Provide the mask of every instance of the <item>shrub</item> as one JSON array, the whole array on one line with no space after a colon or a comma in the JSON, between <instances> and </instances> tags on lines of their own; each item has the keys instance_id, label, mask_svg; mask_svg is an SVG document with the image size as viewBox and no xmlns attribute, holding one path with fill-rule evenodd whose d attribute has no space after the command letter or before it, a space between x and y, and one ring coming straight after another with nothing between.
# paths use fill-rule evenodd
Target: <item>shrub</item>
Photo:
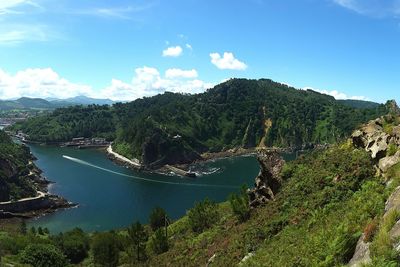
<instances>
[{"instance_id":1,"label":"shrub","mask_svg":"<svg viewBox=\"0 0 400 267\"><path fill-rule=\"evenodd\" d=\"M233 212L241 222L247 221L250 217L250 212L249 197L247 193L247 189L244 185L241 190L240 194L231 194L229 198L229 201Z\"/></svg>"},{"instance_id":2,"label":"shrub","mask_svg":"<svg viewBox=\"0 0 400 267\"><path fill-rule=\"evenodd\" d=\"M80 228L75 228L74 230L67 232L63 234L60 234L55 238L56 242L62 251L70 261L71 263L75 264L79 263L85 259L88 255L89 247L90 249L89 242L89 238Z\"/></svg>"},{"instance_id":3,"label":"shrub","mask_svg":"<svg viewBox=\"0 0 400 267\"><path fill-rule=\"evenodd\" d=\"M118 266L119 260L119 249L117 239L114 233L107 232L109 233L99 233L94 235L92 245L93 259L94 263L103 266L111 267Z\"/></svg>"},{"instance_id":4,"label":"shrub","mask_svg":"<svg viewBox=\"0 0 400 267\"><path fill-rule=\"evenodd\" d=\"M378 223L376 219L375 219L368 223L363 232L364 234L364 239L363 237L364 242L371 242L373 239L376 233L378 227Z\"/></svg>"},{"instance_id":5,"label":"shrub","mask_svg":"<svg viewBox=\"0 0 400 267\"><path fill-rule=\"evenodd\" d=\"M160 207L157 207L153 209L149 217L149 222L152 229L154 231L162 227L164 227L167 214L166 214L165 210Z\"/></svg>"},{"instance_id":6,"label":"shrub","mask_svg":"<svg viewBox=\"0 0 400 267\"><path fill-rule=\"evenodd\" d=\"M387 213L379 227L379 229L374 240L371 245L371 253L374 257L381 258L389 260L394 259L396 254L393 249L392 242L389 233L391 229L395 224L400 217L400 212L394 209Z\"/></svg>"},{"instance_id":7,"label":"shrub","mask_svg":"<svg viewBox=\"0 0 400 267\"><path fill-rule=\"evenodd\" d=\"M163 229L158 229L158 231L157 229L152 237L151 236L150 244L149 244L152 251L156 254L160 254L165 252L169 250L168 240Z\"/></svg>"},{"instance_id":8,"label":"shrub","mask_svg":"<svg viewBox=\"0 0 400 267\"><path fill-rule=\"evenodd\" d=\"M65 257L59 249L52 245L48 244L30 244L22 251L20 255L20 259L21 263L28 264L37 267L60 267L67 266L67 261Z\"/></svg>"},{"instance_id":9,"label":"shrub","mask_svg":"<svg viewBox=\"0 0 400 267\"><path fill-rule=\"evenodd\" d=\"M136 253L136 257L137 261L141 261L140 260L145 258L146 257L145 253L144 244L146 241L148 237L146 232L144 228L140 223L138 220L135 224L131 225L132 226L128 228L128 234L133 248L133 252L137 252L131 254L135 255Z\"/></svg>"},{"instance_id":10,"label":"shrub","mask_svg":"<svg viewBox=\"0 0 400 267\"><path fill-rule=\"evenodd\" d=\"M208 198L201 202L197 202L193 208L189 210L187 214L188 216L189 223L193 231L199 233L206 229L211 227L215 223L219 220L219 216L218 207L215 202L211 201Z\"/></svg>"}]
</instances>

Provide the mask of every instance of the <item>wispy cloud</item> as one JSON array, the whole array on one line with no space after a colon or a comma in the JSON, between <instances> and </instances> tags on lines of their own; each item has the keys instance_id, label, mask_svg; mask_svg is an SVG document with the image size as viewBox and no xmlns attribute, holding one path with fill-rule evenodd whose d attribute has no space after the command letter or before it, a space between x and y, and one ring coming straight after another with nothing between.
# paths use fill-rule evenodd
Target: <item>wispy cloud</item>
<instances>
[{"instance_id":1,"label":"wispy cloud","mask_svg":"<svg viewBox=\"0 0 400 267\"><path fill-rule=\"evenodd\" d=\"M343 7L354 11L360 14L376 17L385 17L392 16L396 17L400 16L400 0L333 0L333 2Z\"/></svg>"},{"instance_id":2,"label":"wispy cloud","mask_svg":"<svg viewBox=\"0 0 400 267\"><path fill-rule=\"evenodd\" d=\"M56 34L52 33L46 25L37 25L19 24L15 25L14 23L10 25L0 26L0 45L17 45L24 42L31 41L40 42L44 42L56 37Z\"/></svg>"},{"instance_id":3,"label":"wispy cloud","mask_svg":"<svg viewBox=\"0 0 400 267\"><path fill-rule=\"evenodd\" d=\"M22 14L26 13L20 9L28 6L29 7L34 7L38 9L43 9L43 7L36 2L29 0L1 0L0 3L0 15L15 14Z\"/></svg>"},{"instance_id":4,"label":"wispy cloud","mask_svg":"<svg viewBox=\"0 0 400 267\"><path fill-rule=\"evenodd\" d=\"M121 7L99 7L83 10L75 10L71 12L72 14L81 15L97 16L106 18L125 19L129 19L127 20L133 19L133 15L151 8L156 4L153 3L148 3L144 5L131 6Z\"/></svg>"}]
</instances>

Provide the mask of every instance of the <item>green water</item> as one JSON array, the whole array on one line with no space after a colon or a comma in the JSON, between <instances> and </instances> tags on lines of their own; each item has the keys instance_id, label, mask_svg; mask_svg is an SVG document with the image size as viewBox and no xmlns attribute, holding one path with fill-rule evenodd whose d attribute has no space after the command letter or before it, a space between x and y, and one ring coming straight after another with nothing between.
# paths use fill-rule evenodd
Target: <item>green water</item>
<instances>
[{"instance_id":1,"label":"green water","mask_svg":"<svg viewBox=\"0 0 400 267\"><path fill-rule=\"evenodd\" d=\"M205 172L195 179L163 175L155 173L146 173L136 172L117 165L110 161L103 152L96 150L79 150L75 149L32 145L31 150L38 159L36 163L46 177L55 183L50 186L50 192L60 195L73 202L79 203L79 207L60 211L30 221L29 225L48 227L53 233L79 227L87 231L95 231L108 230L127 226L137 220L146 223L150 212L156 205L165 209L171 218L175 219L185 214L188 209L192 207L194 203L207 197L218 202L225 201L231 192L239 191L239 187L245 183L251 187L259 170L259 166L254 156L240 157L219 160L194 166L195 170Z\"/></svg>"}]
</instances>

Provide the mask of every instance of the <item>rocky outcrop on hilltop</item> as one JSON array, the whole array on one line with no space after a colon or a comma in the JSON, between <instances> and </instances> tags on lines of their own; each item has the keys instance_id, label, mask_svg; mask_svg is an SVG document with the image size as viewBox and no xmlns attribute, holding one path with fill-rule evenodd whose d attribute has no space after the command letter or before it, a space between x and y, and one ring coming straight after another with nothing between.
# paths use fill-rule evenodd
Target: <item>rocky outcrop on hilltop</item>
<instances>
[{"instance_id":1,"label":"rocky outcrop on hilltop","mask_svg":"<svg viewBox=\"0 0 400 267\"><path fill-rule=\"evenodd\" d=\"M385 105L388 105L390 110L390 114L371 121L358 130L353 133L351 139L354 146L365 149L367 151L371 154L371 158L375 160L375 166L379 174L385 177L390 168L400 163L400 110L395 101L390 101ZM370 243L364 240L364 236L361 236L357 244L356 250L348 266L361 266L371 262L370 252L369 249ZM400 211L400 186L390 196L386 203L384 217L393 210ZM400 221L398 221L389 232L390 240L398 240L400 236ZM399 251L400 249L400 242L394 244L395 249Z\"/></svg>"},{"instance_id":2,"label":"rocky outcrop on hilltop","mask_svg":"<svg viewBox=\"0 0 400 267\"><path fill-rule=\"evenodd\" d=\"M280 174L283 166L285 162L277 151L265 151L260 153L257 157L257 159L260 165L261 169L258 175L255 180L255 188L248 191L250 203L250 207L256 207L263 204L267 202L275 199L275 195L278 191L282 183L282 179Z\"/></svg>"},{"instance_id":3,"label":"rocky outcrop on hilltop","mask_svg":"<svg viewBox=\"0 0 400 267\"><path fill-rule=\"evenodd\" d=\"M400 120L398 116L393 114L391 115L387 115L369 122L360 129L356 130L352 135L352 142L356 147L364 149L370 153L372 158L376 161L376 166L380 173L385 174L389 168L400 162L400 153L399 149L400 143Z\"/></svg>"}]
</instances>

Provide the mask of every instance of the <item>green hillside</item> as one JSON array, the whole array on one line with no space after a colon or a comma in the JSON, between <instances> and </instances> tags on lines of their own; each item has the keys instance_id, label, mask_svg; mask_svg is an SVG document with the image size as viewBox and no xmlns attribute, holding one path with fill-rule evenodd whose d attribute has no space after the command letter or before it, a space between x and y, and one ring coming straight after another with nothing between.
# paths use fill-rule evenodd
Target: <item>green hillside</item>
<instances>
[{"instance_id":1,"label":"green hillside","mask_svg":"<svg viewBox=\"0 0 400 267\"><path fill-rule=\"evenodd\" d=\"M0 201L8 201L14 199L18 199L30 196L36 196L36 191L32 183L27 177L29 174L29 161L32 159L28 148L14 143L3 131L0 131Z\"/></svg>"},{"instance_id":2,"label":"green hillside","mask_svg":"<svg viewBox=\"0 0 400 267\"><path fill-rule=\"evenodd\" d=\"M300 146L310 143L333 143L346 137L355 128L362 123L386 113L387 109L383 104L369 108L356 108L341 104L332 97L312 91L299 90L266 79L258 80L232 79L213 88L202 94L191 95L168 93L127 103L116 103L113 107L103 106L73 107L59 109L49 115L31 119L24 123L16 126L15 129L22 129L33 141L50 142L67 141L74 137L92 137L101 136L114 141L114 150L130 158L136 157L149 167L157 167L164 164L185 163L199 158L202 153L223 151L229 148L267 146L290 147Z\"/></svg>"}]
</instances>

